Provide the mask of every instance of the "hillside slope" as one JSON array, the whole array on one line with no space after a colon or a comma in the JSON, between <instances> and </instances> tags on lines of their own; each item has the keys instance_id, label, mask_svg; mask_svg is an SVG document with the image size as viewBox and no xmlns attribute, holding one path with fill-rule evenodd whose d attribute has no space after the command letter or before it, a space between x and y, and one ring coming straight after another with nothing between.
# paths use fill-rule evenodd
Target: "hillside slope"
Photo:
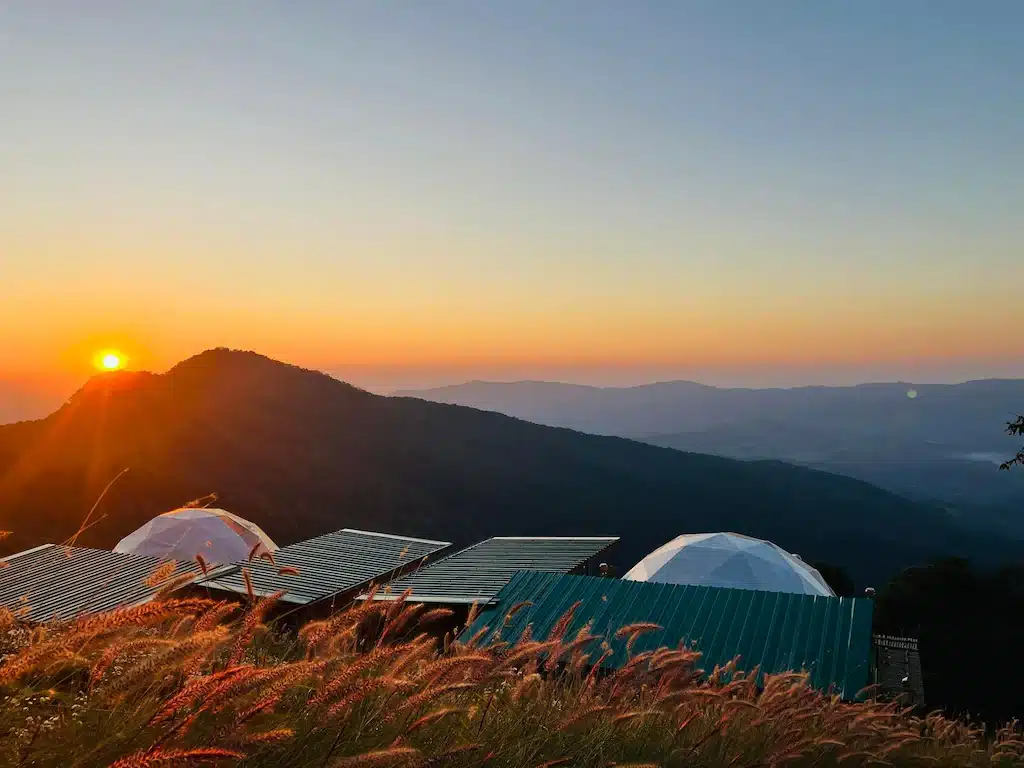
<instances>
[{"instance_id":1,"label":"hillside slope","mask_svg":"<svg viewBox=\"0 0 1024 768\"><path fill-rule=\"evenodd\" d=\"M14 532L2 545L5 552L72 536L107 483L127 467L96 509L77 543L107 547L151 516L213 491L223 506L257 522L282 544L345 526L467 541L492 534L617 534L624 537L614 561L625 567L673 536L686 531L733 530L769 538L802 556L845 566L861 580L887 578L894 570L937 554L994 552L989 540L966 538L932 507L914 503L858 481L774 462L741 462L542 426L468 408L372 395L321 374L278 363L252 353L215 350L191 358L163 374L118 374L95 378L58 411L43 420L0 427L0 525Z\"/></svg>"},{"instance_id":2,"label":"hillside slope","mask_svg":"<svg viewBox=\"0 0 1024 768\"><path fill-rule=\"evenodd\" d=\"M913 384L900 382L827 387L821 386L755 389L714 387L687 381L671 381L631 387L599 387L549 382L472 382L433 389L395 393L405 396L496 411L544 424L568 427L596 434L639 436L702 432L728 425L735 430L768 418L778 425L789 425L795 432L791 439L798 440L806 433L814 437L831 434L830 446L834 445L836 433L867 440L880 435L900 435L904 440L946 442L969 445L971 451L1007 450L1007 441L998 428L1024 405L1024 380L987 379L956 384Z\"/></svg>"},{"instance_id":3,"label":"hillside slope","mask_svg":"<svg viewBox=\"0 0 1024 768\"><path fill-rule=\"evenodd\" d=\"M545 382L475 382L405 394L428 400L477 407L553 426L563 426L597 434L618 435L681 450L744 459L776 459L853 477L921 501L938 501L958 508L964 526L997 530L1024 538L1024 520L1016 512L1024 486L1024 474L997 472L998 463L1015 453L1019 444L1002 430L1024 404L1024 380L983 380L950 385L872 384L843 387L800 387L788 389L723 389L682 381L621 388L603 388Z\"/></svg>"}]
</instances>

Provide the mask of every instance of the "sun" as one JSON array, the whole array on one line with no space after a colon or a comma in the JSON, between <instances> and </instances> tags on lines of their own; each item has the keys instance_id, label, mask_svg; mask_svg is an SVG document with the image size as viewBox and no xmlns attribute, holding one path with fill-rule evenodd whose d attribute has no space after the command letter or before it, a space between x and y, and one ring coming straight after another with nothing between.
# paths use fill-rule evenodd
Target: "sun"
<instances>
[{"instance_id":1,"label":"sun","mask_svg":"<svg viewBox=\"0 0 1024 768\"><path fill-rule=\"evenodd\" d=\"M101 370L106 371L115 371L121 369L124 365L124 357L118 351L108 350L98 354L96 358L96 367Z\"/></svg>"}]
</instances>

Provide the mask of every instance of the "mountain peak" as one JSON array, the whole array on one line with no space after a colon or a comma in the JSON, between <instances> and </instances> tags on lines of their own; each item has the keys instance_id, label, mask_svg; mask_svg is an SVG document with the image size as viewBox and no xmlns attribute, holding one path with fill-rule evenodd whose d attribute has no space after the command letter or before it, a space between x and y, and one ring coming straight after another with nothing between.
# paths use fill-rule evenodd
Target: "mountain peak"
<instances>
[{"instance_id":1,"label":"mountain peak","mask_svg":"<svg viewBox=\"0 0 1024 768\"><path fill-rule=\"evenodd\" d=\"M291 393L293 401L316 400L334 395L374 397L366 392L321 372L278 361L255 352L225 348L213 348L194 355L176 364L164 373L145 371L117 371L100 373L90 378L57 412L81 414L107 408L111 402L141 402L170 397L179 405L188 400L195 402L206 401L217 407L224 408Z\"/></svg>"},{"instance_id":2,"label":"mountain peak","mask_svg":"<svg viewBox=\"0 0 1024 768\"><path fill-rule=\"evenodd\" d=\"M253 351L220 347L216 347L204 351L187 358L173 366L167 373L171 375L185 371L234 368L251 370L258 368L274 369L291 368L298 369L298 367L271 358Z\"/></svg>"},{"instance_id":3,"label":"mountain peak","mask_svg":"<svg viewBox=\"0 0 1024 768\"><path fill-rule=\"evenodd\" d=\"M218 384L238 385L242 381L248 386L270 385L275 382L284 385L301 381L311 386L329 386L345 388L350 392L368 393L323 372L300 367L245 349L230 349L226 347L215 347L184 359L166 373L165 377L176 384L191 384L195 385Z\"/></svg>"}]
</instances>

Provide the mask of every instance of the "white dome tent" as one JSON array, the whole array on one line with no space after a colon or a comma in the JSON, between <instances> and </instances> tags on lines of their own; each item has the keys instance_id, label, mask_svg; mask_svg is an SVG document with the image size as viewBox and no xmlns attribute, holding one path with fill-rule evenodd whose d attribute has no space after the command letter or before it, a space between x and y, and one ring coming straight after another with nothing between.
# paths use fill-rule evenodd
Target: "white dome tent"
<instances>
[{"instance_id":1,"label":"white dome tent","mask_svg":"<svg viewBox=\"0 0 1024 768\"><path fill-rule=\"evenodd\" d=\"M266 551L274 552L278 547L259 526L221 509L207 508L182 508L157 516L118 542L113 551L118 553L144 555L172 560L189 561L200 555L209 566L247 560L252 549L260 544L256 554Z\"/></svg>"},{"instance_id":2,"label":"white dome tent","mask_svg":"<svg viewBox=\"0 0 1024 768\"><path fill-rule=\"evenodd\" d=\"M622 577L626 580L674 584L685 584L825 596L836 596L818 571L804 562L796 555L790 554L771 542L739 534L723 532L718 533L690 534L679 536L646 556Z\"/></svg>"}]
</instances>

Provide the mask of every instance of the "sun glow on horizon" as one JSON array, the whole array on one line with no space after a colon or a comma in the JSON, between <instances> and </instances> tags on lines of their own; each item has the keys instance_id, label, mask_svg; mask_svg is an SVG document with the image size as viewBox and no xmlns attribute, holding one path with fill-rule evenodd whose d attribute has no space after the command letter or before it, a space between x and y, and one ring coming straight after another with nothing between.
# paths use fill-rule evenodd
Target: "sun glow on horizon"
<instances>
[{"instance_id":1,"label":"sun glow on horizon","mask_svg":"<svg viewBox=\"0 0 1024 768\"><path fill-rule=\"evenodd\" d=\"M95 367L99 370L104 371L114 371L122 369L125 363L125 359L122 354L114 350L104 350L96 355L94 362Z\"/></svg>"}]
</instances>

